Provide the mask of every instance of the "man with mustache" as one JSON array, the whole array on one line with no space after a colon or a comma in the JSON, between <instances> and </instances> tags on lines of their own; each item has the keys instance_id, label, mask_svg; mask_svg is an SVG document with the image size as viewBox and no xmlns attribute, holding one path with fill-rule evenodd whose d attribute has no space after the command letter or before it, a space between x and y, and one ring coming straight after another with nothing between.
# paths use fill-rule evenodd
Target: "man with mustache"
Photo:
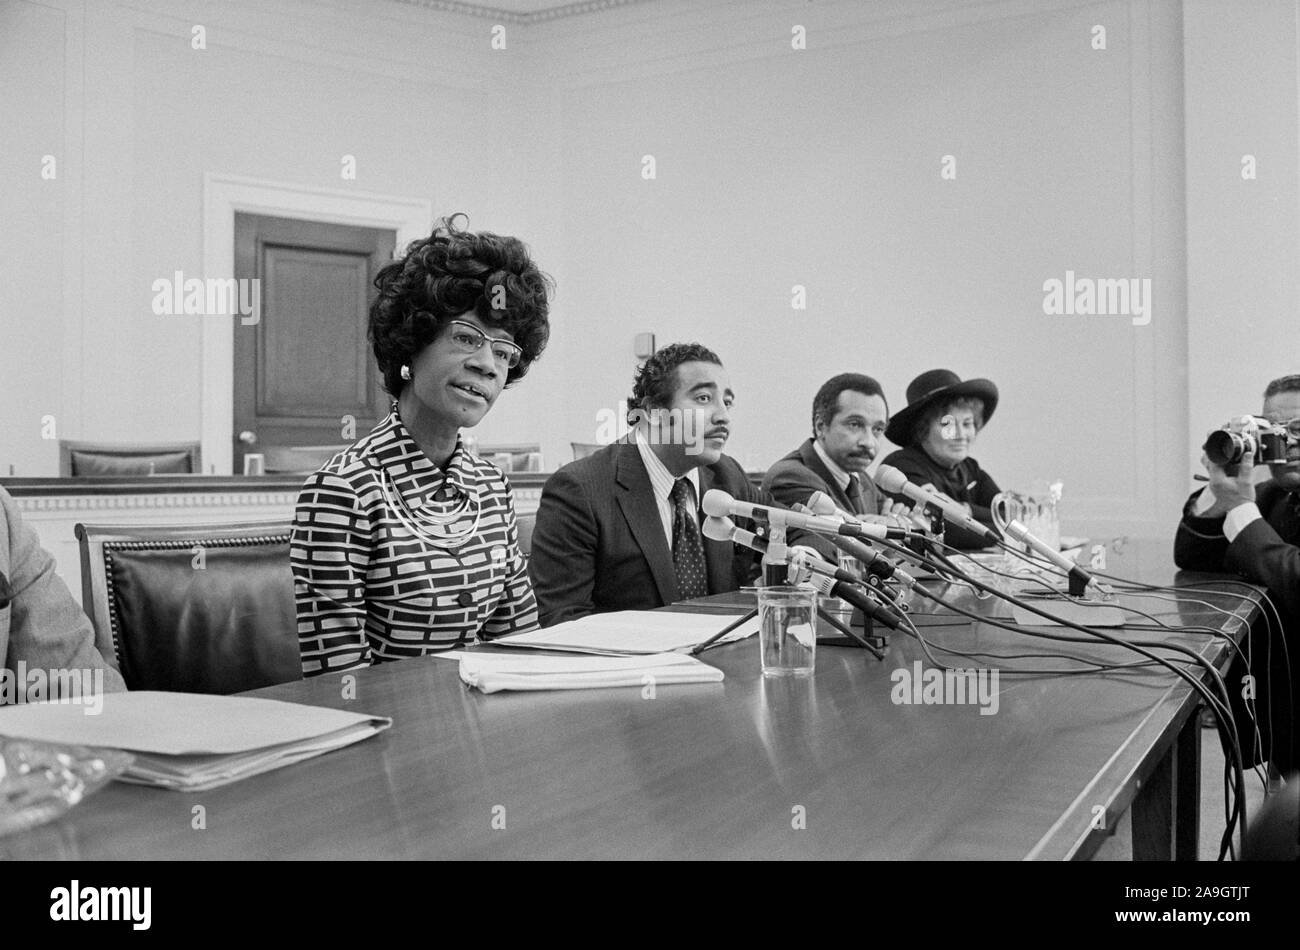
<instances>
[{"instance_id":1,"label":"man with mustache","mask_svg":"<svg viewBox=\"0 0 1300 950\"><path fill-rule=\"evenodd\" d=\"M678 343L659 350L638 371L629 405L635 426L629 437L559 469L545 484L533 534L529 568L543 627L594 613L619 610L647 610L696 597L736 590L758 578L761 557L747 548L702 537L701 500L710 489L719 489L747 502L773 506L772 496L753 488L741 466L722 451L729 436L733 395L729 377L716 354L698 343ZM834 551L826 542L790 531L788 542L809 544L825 556ZM753 523L736 517L737 526L754 531Z\"/></svg>"},{"instance_id":2,"label":"man with mustache","mask_svg":"<svg viewBox=\"0 0 1300 950\"><path fill-rule=\"evenodd\" d=\"M1254 456L1248 453L1231 473L1201 456L1210 478L1208 486L1188 498L1175 540L1174 561L1183 569L1235 573L1266 587L1282 614L1290 655L1300 659L1300 498L1300 378L1300 374L1277 378L1266 387L1261 415L1287 428L1287 461L1270 464L1271 479L1257 485L1254 481ZM1300 730L1296 729L1300 708L1288 694L1300 700L1300 683L1291 681L1293 673L1277 631L1267 640L1262 622L1252 629L1248 655L1253 656L1253 705L1262 740L1257 750L1253 735L1255 725L1241 709L1234 709L1242 736L1248 766L1269 757L1277 774L1286 774L1300 765ZM1225 679L1236 702L1242 700L1244 670L1239 659Z\"/></svg>"},{"instance_id":3,"label":"man with mustache","mask_svg":"<svg viewBox=\"0 0 1300 950\"><path fill-rule=\"evenodd\" d=\"M827 380L815 395L812 412L812 437L771 466L761 486L783 505L805 504L814 492L824 492L842 511L862 515L906 513L908 506L888 500L876 487L866 471L878 452L888 418L887 404L880 384L868 375L844 373Z\"/></svg>"}]
</instances>

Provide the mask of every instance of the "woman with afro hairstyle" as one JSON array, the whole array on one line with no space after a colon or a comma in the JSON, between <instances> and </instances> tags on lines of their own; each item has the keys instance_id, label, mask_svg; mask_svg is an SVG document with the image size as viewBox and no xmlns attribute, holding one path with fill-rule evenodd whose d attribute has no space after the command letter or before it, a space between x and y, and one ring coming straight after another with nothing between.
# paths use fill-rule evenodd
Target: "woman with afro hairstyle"
<instances>
[{"instance_id":1,"label":"woman with afro hairstyle","mask_svg":"<svg viewBox=\"0 0 1300 950\"><path fill-rule=\"evenodd\" d=\"M411 243L402 257L382 267L374 281L379 294L369 309L369 336L393 408L370 434L331 459L305 483L297 503L291 545L300 650L306 677L417 656L537 626L537 607L520 548L511 489L502 471L466 450L459 431L479 424L505 388L520 381L546 346L552 281L535 264L518 238L460 229L456 215L439 223L428 237Z\"/></svg>"}]
</instances>

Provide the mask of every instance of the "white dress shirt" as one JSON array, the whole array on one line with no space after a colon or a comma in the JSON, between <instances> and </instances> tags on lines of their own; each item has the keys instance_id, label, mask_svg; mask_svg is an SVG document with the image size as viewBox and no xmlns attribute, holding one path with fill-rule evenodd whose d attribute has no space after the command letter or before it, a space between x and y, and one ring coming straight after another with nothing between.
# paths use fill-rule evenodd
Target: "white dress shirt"
<instances>
[{"instance_id":1,"label":"white dress shirt","mask_svg":"<svg viewBox=\"0 0 1300 950\"><path fill-rule=\"evenodd\" d=\"M1256 519L1262 518L1262 514L1254 502L1237 505L1227 513L1224 522L1224 535L1231 544L1240 532ZM1205 486L1193 506L1192 515L1203 516L1215 503L1217 499L1210 486Z\"/></svg>"},{"instance_id":2,"label":"white dress shirt","mask_svg":"<svg viewBox=\"0 0 1300 950\"><path fill-rule=\"evenodd\" d=\"M824 450L818 439L813 439L813 446L816 453L836 481L842 491L848 493L851 476L835 463Z\"/></svg>"},{"instance_id":3,"label":"white dress shirt","mask_svg":"<svg viewBox=\"0 0 1300 950\"><path fill-rule=\"evenodd\" d=\"M657 507L664 529L669 548L672 549L673 533L674 507L670 496L676 479L655 454L639 429L635 435L636 443L651 482ZM696 511L700 503L700 493L698 468L694 468L683 477L689 479L695 494L695 502L692 506L692 512L698 527L698 515Z\"/></svg>"}]
</instances>

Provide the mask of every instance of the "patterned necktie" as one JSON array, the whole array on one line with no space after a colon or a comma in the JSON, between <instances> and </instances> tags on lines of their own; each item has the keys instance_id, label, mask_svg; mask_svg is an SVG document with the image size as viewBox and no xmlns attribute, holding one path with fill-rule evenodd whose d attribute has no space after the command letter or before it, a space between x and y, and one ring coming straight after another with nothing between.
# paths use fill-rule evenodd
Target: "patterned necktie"
<instances>
[{"instance_id":1,"label":"patterned necktie","mask_svg":"<svg viewBox=\"0 0 1300 950\"><path fill-rule=\"evenodd\" d=\"M856 473L852 473L848 476L850 480L847 489L847 496L852 508L853 512L859 514L865 514L865 502L862 493L859 477Z\"/></svg>"},{"instance_id":2,"label":"patterned necktie","mask_svg":"<svg viewBox=\"0 0 1300 950\"><path fill-rule=\"evenodd\" d=\"M708 592L707 574L701 535L694 511L694 494L689 479L679 478L674 483L670 496L674 509L672 539L672 548L674 567L682 600L705 596Z\"/></svg>"}]
</instances>

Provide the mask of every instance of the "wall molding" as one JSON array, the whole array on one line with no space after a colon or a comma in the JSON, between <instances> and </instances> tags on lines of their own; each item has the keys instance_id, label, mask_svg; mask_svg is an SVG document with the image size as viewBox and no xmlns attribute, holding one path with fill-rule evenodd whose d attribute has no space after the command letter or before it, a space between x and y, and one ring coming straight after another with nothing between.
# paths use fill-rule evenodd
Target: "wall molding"
<instances>
[{"instance_id":1,"label":"wall molding","mask_svg":"<svg viewBox=\"0 0 1300 950\"><path fill-rule=\"evenodd\" d=\"M428 234L433 222L433 200L326 188L207 172L203 184L203 277L234 277L234 230L236 213L243 212L328 223L389 229L396 231L396 250L400 253L409 242ZM203 316L201 358L201 435L203 459L212 474L232 475L233 445L233 372L234 332L241 326L238 316Z\"/></svg>"},{"instance_id":2,"label":"wall molding","mask_svg":"<svg viewBox=\"0 0 1300 950\"><path fill-rule=\"evenodd\" d=\"M76 511L107 511L127 509L224 508L250 506L287 506L292 508L296 503L298 492L240 492L197 494L158 494L114 495L92 494L64 496L34 496L15 499L18 509L25 513Z\"/></svg>"},{"instance_id":3,"label":"wall molding","mask_svg":"<svg viewBox=\"0 0 1300 950\"><path fill-rule=\"evenodd\" d=\"M582 0L528 13L520 13L495 7L451 0L396 0L401 3L429 10L493 20L497 22L526 25L569 17L603 12L607 10L646 2L646 0Z\"/></svg>"},{"instance_id":4,"label":"wall molding","mask_svg":"<svg viewBox=\"0 0 1300 950\"><path fill-rule=\"evenodd\" d=\"M870 4L855 0L809 4L740 0L723 9L685 3L660 3L644 18L623 18L616 23L594 22L583 32L568 29L554 35L558 49L564 51L549 68L553 79L564 89L613 84L728 65L781 58L791 55L788 32L773 33L774 21L805 25L809 36L807 49L796 55L812 56L861 47L900 36L941 32L976 25L1015 21L1108 6L1106 0L937 0L921 6L906 0L878 0Z\"/></svg>"}]
</instances>

